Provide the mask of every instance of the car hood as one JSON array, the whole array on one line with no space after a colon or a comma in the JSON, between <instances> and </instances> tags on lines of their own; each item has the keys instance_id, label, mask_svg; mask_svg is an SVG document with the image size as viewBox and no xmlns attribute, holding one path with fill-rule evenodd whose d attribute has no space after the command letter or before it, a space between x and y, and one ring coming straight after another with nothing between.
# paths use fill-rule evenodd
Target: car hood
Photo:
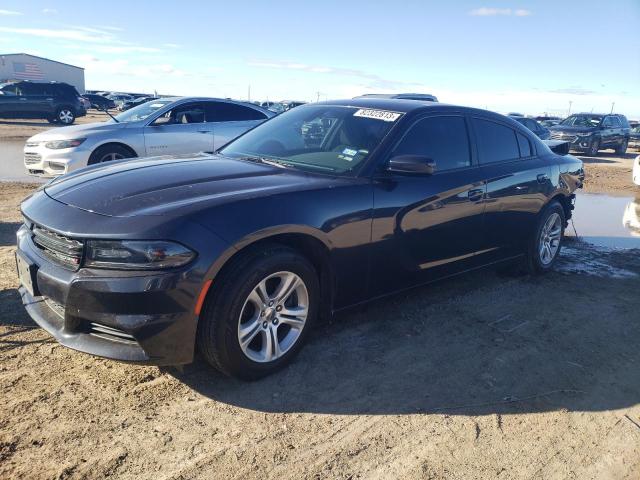
<instances>
[{"instance_id":1,"label":"car hood","mask_svg":"<svg viewBox=\"0 0 640 480\"><path fill-rule=\"evenodd\" d=\"M549 131L555 132L570 133L574 133L595 132L597 129L597 127L589 127L575 126L555 125L557 126L549 127Z\"/></svg>"},{"instance_id":2,"label":"car hood","mask_svg":"<svg viewBox=\"0 0 640 480\"><path fill-rule=\"evenodd\" d=\"M95 133L118 130L130 126L128 123L121 123L100 122L96 123L93 123L54 128L47 131L40 133L29 138L28 142L33 142L59 140L82 138L88 135Z\"/></svg>"},{"instance_id":3,"label":"car hood","mask_svg":"<svg viewBox=\"0 0 640 480\"><path fill-rule=\"evenodd\" d=\"M176 215L233 201L277 194L286 191L310 189L328 185L339 180L328 176L306 174L299 171L218 156L200 154L178 157L158 157L129 160L86 168L64 176L44 187L45 193L54 200L87 211L108 216L126 217L144 215Z\"/></svg>"}]
</instances>

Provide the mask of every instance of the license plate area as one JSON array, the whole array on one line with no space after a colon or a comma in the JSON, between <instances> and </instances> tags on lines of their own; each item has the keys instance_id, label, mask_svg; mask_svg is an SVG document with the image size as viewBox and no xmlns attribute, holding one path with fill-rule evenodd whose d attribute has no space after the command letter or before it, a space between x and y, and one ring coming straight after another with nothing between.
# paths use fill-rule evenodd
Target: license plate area
<instances>
[{"instance_id":1,"label":"license plate area","mask_svg":"<svg viewBox=\"0 0 640 480\"><path fill-rule=\"evenodd\" d=\"M40 296L37 287L36 275L37 273L37 266L31 262L19 252L16 252L16 261L19 278L21 285L33 296Z\"/></svg>"}]
</instances>

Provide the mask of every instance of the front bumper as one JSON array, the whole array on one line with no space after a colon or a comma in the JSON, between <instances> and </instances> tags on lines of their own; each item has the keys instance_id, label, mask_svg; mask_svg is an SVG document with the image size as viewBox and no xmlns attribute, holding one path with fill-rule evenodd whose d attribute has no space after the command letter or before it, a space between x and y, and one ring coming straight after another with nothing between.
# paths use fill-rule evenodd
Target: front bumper
<instances>
[{"instance_id":1,"label":"front bumper","mask_svg":"<svg viewBox=\"0 0 640 480\"><path fill-rule=\"evenodd\" d=\"M30 143L28 141L24 148L24 165L30 175L52 178L86 166L92 150L83 144L76 148L62 149L49 149L44 146L44 142L38 142Z\"/></svg>"},{"instance_id":2,"label":"front bumper","mask_svg":"<svg viewBox=\"0 0 640 480\"><path fill-rule=\"evenodd\" d=\"M43 254L32 242L29 227L23 226L18 233L18 255L34 266L34 296L22 285L19 290L24 306L34 321L63 345L82 352L123 361L157 365L172 365L190 363L193 358L197 320L193 307L199 291L198 282L188 282L192 267L169 272L131 272L84 269L73 271L54 262Z\"/></svg>"},{"instance_id":3,"label":"front bumper","mask_svg":"<svg viewBox=\"0 0 640 480\"><path fill-rule=\"evenodd\" d=\"M594 139L593 135L584 136L580 136L573 134L552 134L550 137L551 140L555 140L564 141L568 142L570 150L575 151L583 152L588 151Z\"/></svg>"}]
</instances>

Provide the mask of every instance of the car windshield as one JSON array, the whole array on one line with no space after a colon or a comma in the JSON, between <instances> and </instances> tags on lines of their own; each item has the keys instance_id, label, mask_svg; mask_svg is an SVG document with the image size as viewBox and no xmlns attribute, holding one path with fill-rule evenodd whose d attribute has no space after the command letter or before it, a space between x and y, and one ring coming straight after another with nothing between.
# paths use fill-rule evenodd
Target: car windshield
<instances>
[{"instance_id":1,"label":"car windshield","mask_svg":"<svg viewBox=\"0 0 640 480\"><path fill-rule=\"evenodd\" d=\"M159 100L145 103L126 111L116 116L116 120L120 123L140 121L145 119L161 108L173 102L173 100Z\"/></svg>"},{"instance_id":2,"label":"car windshield","mask_svg":"<svg viewBox=\"0 0 640 480\"><path fill-rule=\"evenodd\" d=\"M309 105L296 108L282 114L255 128L223 148L220 153L225 156L258 161L273 162L283 166L336 174L342 174L353 170L364 162L403 114L385 110L355 108L345 106Z\"/></svg>"},{"instance_id":3,"label":"car windshield","mask_svg":"<svg viewBox=\"0 0 640 480\"><path fill-rule=\"evenodd\" d=\"M572 115L561 122L560 125L580 127L595 127L599 125L602 119L602 116L592 115Z\"/></svg>"}]
</instances>

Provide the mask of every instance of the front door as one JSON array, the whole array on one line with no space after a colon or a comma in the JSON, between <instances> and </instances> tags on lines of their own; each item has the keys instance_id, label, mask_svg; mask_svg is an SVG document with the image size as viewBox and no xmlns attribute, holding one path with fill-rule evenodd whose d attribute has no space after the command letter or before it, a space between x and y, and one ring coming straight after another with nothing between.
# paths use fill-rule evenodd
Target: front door
<instances>
[{"instance_id":1,"label":"front door","mask_svg":"<svg viewBox=\"0 0 640 480\"><path fill-rule=\"evenodd\" d=\"M180 105L160 116L144 128L146 156L185 154L213 151L213 135L212 126L206 123L203 103L195 102Z\"/></svg>"},{"instance_id":2,"label":"front door","mask_svg":"<svg viewBox=\"0 0 640 480\"><path fill-rule=\"evenodd\" d=\"M371 278L370 289L372 297L438 278L474 266L483 242L484 232L483 222L485 185L482 173L474 161L465 117L461 115L430 115L417 120L393 149L390 158L399 155L419 155L430 158L435 164L435 173L431 175L401 174L383 171L374 178L374 206L372 232Z\"/></svg>"},{"instance_id":3,"label":"front door","mask_svg":"<svg viewBox=\"0 0 640 480\"><path fill-rule=\"evenodd\" d=\"M249 106L241 105L235 103L220 101L210 101L205 103L206 117L206 122L212 126L214 138L214 150L218 150L237 137L267 119L266 115L260 111Z\"/></svg>"}]
</instances>

